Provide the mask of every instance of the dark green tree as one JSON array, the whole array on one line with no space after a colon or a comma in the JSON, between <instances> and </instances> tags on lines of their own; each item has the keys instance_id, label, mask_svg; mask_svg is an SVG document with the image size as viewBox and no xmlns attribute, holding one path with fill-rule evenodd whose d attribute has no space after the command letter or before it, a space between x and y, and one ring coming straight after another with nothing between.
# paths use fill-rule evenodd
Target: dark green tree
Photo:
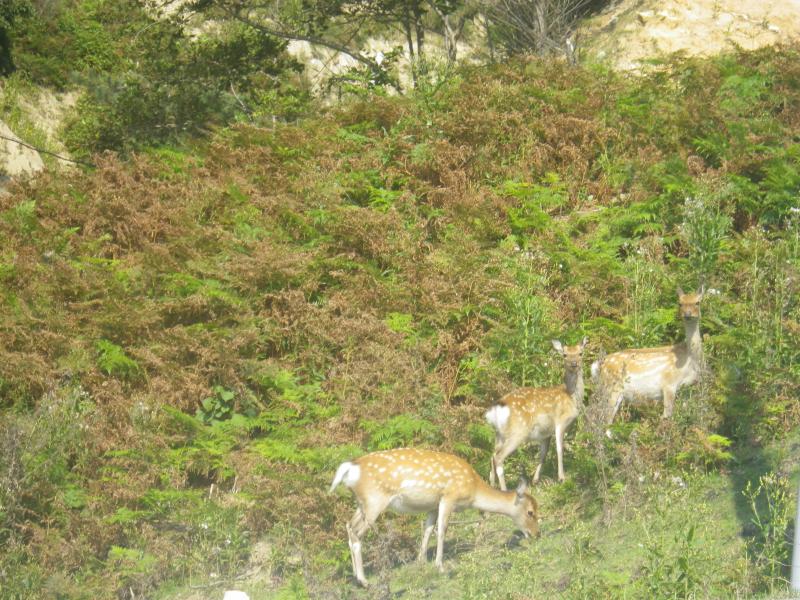
<instances>
[{"instance_id":1,"label":"dark green tree","mask_svg":"<svg viewBox=\"0 0 800 600\"><path fill-rule=\"evenodd\" d=\"M301 66L284 53L286 42L235 22L225 22L211 32L197 36L179 16L154 15L144 10L136 0L120 0L106 4L92 17L112 40L113 62L95 68L87 67L78 76L87 92L79 111L80 116L71 123L68 130L68 142L74 153L95 152L110 149L124 152L150 145L176 141L187 135L201 135L215 126L228 123L238 115L251 113L264 91L278 86L280 77L286 71L299 70Z\"/></svg>"},{"instance_id":2,"label":"dark green tree","mask_svg":"<svg viewBox=\"0 0 800 600\"><path fill-rule=\"evenodd\" d=\"M15 66L13 56L12 41L15 22L21 17L29 15L32 11L32 7L29 0L3 0L0 4L0 76L6 76L10 74L15 70Z\"/></svg>"}]
</instances>

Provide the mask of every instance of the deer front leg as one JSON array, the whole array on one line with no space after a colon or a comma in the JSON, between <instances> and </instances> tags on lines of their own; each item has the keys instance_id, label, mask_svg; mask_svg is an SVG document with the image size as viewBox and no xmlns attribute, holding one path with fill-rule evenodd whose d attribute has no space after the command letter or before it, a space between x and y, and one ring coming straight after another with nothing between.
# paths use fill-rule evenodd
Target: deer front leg
<instances>
[{"instance_id":1,"label":"deer front leg","mask_svg":"<svg viewBox=\"0 0 800 600\"><path fill-rule=\"evenodd\" d=\"M432 511L428 513L425 523L423 534L420 548L417 559L418 562L424 562L427 557L427 549L430 537L434 528L437 518L437 511Z\"/></svg>"},{"instance_id":2,"label":"deer front leg","mask_svg":"<svg viewBox=\"0 0 800 600\"><path fill-rule=\"evenodd\" d=\"M496 453L492 458L492 470L496 473L499 484L501 490L506 491L507 489L504 474L503 462L505 458L505 456L501 450Z\"/></svg>"},{"instance_id":3,"label":"deer front leg","mask_svg":"<svg viewBox=\"0 0 800 600\"><path fill-rule=\"evenodd\" d=\"M539 463L535 471L533 479L533 483L538 483L543 465L549 448L550 440L550 436L540 442L539 457Z\"/></svg>"},{"instance_id":4,"label":"deer front leg","mask_svg":"<svg viewBox=\"0 0 800 600\"><path fill-rule=\"evenodd\" d=\"M439 504L438 515L437 544L436 560L435 563L440 572L444 572L443 561L444 539L448 521L453 507L443 497Z\"/></svg>"},{"instance_id":5,"label":"deer front leg","mask_svg":"<svg viewBox=\"0 0 800 600\"><path fill-rule=\"evenodd\" d=\"M368 583L364 574L361 547L361 536L368 530L368 525L361 509L359 508L346 526L354 576L362 586L367 587Z\"/></svg>"},{"instance_id":6,"label":"deer front leg","mask_svg":"<svg viewBox=\"0 0 800 600\"><path fill-rule=\"evenodd\" d=\"M620 391L612 395L609 400L609 405L611 409L610 415L607 421L608 429L606 429L606 435L608 438L612 438L610 427L614 420L616 415L620 408L623 400L624 395L622 391Z\"/></svg>"},{"instance_id":7,"label":"deer front leg","mask_svg":"<svg viewBox=\"0 0 800 600\"><path fill-rule=\"evenodd\" d=\"M515 451L519 444L515 439L508 439L508 437L502 445L496 447L492 460L492 470L496 472L499 482L501 491L507 491L503 465L504 461L509 455Z\"/></svg>"},{"instance_id":8,"label":"deer front leg","mask_svg":"<svg viewBox=\"0 0 800 600\"><path fill-rule=\"evenodd\" d=\"M347 526L348 538L355 577L362 586L367 587L368 583L364 574L361 539L388 505L390 498L378 496L365 499L352 518Z\"/></svg>"},{"instance_id":9,"label":"deer front leg","mask_svg":"<svg viewBox=\"0 0 800 600\"><path fill-rule=\"evenodd\" d=\"M556 445L558 468L558 478L559 482L565 481L565 476L563 464L563 443L565 428L557 424L555 428Z\"/></svg>"}]
</instances>

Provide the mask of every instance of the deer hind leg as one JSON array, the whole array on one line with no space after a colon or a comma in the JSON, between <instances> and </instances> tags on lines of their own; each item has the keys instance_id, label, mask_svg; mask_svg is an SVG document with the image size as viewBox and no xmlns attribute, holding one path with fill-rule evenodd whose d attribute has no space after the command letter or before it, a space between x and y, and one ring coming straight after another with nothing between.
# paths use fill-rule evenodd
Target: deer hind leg
<instances>
[{"instance_id":1,"label":"deer hind leg","mask_svg":"<svg viewBox=\"0 0 800 600\"><path fill-rule=\"evenodd\" d=\"M495 441L494 450L491 458L490 465L489 482L492 487L494 487L498 478L497 468L498 466L497 457L502 451L502 449L507 442L498 431ZM500 463L500 467L502 472L502 464Z\"/></svg>"},{"instance_id":2,"label":"deer hind leg","mask_svg":"<svg viewBox=\"0 0 800 600\"><path fill-rule=\"evenodd\" d=\"M539 455L539 463L535 471L533 479L533 483L538 483L543 465L548 451L551 437L548 437L540 442Z\"/></svg>"},{"instance_id":3,"label":"deer hind leg","mask_svg":"<svg viewBox=\"0 0 800 600\"><path fill-rule=\"evenodd\" d=\"M438 515L437 542L436 560L435 563L440 572L444 572L443 561L444 539L449 518L453 508L452 504L448 503L444 498L439 502Z\"/></svg>"},{"instance_id":4,"label":"deer hind leg","mask_svg":"<svg viewBox=\"0 0 800 600\"><path fill-rule=\"evenodd\" d=\"M437 511L432 511L428 513L425 523L420 549L417 558L418 562L424 562L427 557L427 549L430 538L431 535L437 520Z\"/></svg>"},{"instance_id":5,"label":"deer hind leg","mask_svg":"<svg viewBox=\"0 0 800 600\"><path fill-rule=\"evenodd\" d=\"M509 439L505 443L497 447L492 458L492 471L496 473L500 486L501 490L506 491L507 489L504 474L503 462L518 446L518 444L513 444Z\"/></svg>"},{"instance_id":6,"label":"deer hind leg","mask_svg":"<svg viewBox=\"0 0 800 600\"><path fill-rule=\"evenodd\" d=\"M662 390L664 407L662 418L667 419L671 418L673 413L675 396L675 392L670 388L665 388Z\"/></svg>"},{"instance_id":7,"label":"deer hind leg","mask_svg":"<svg viewBox=\"0 0 800 600\"><path fill-rule=\"evenodd\" d=\"M494 487L497 479L496 474L496 468L495 457L494 452L491 458L490 465L489 482L492 487Z\"/></svg>"}]
</instances>

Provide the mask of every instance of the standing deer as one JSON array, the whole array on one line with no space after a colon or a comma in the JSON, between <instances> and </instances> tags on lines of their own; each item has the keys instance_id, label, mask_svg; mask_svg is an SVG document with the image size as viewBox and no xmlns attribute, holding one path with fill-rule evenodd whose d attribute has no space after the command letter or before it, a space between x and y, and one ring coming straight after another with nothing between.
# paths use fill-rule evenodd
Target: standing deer
<instances>
[{"instance_id":1,"label":"standing deer","mask_svg":"<svg viewBox=\"0 0 800 600\"><path fill-rule=\"evenodd\" d=\"M491 462L490 483L494 485L496 475L502 490L506 490L503 466L504 460L522 444L529 440L540 443L539 462L533 478L534 483L538 482L551 439L555 436L558 464L558 480L564 482L563 451L564 434L576 417L583 402L584 390L582 355L588 340L584 337L580 344L572 346L563 346L559 340L551 340L554 349L564 358L565 367L564 384L555 387L537 388L523 387L507 394L485 414L485 418L496 430L495 450Z\"/></svg>"},{"instance_id":2,"label":"standing deer","mask_svg":"<svg viewBox=\"0 0 800 600\"><path fill-rule=\"evenodd\" d=\"M428 513L418 555L419 562L425 561L429 541L434 525L438 523L435 565L443 572L444 536L451 512L471 508L509 516L526 537L538 534L538 506L534 498L526 493L527 485L523 480L514 492L499 491L487 485L467 462L454 455L427 450L413 449L398 449L371 453L354 460L342 463L335 474L329 494L342 482L353 491L359 506L346 526L354 576L361 585L368 586L364 573L361 549L361 537L387 508L400 513Z\"/></svg>"},{"instance_id":3,"label":"standing deer","mask_svg":"<svg viewBox=\"0 0 800 600\"><path fill-rule=\"evenodd\" d=\"M673 412L675 395L681 386L694 384L702 369L703 360L702 341L699 327L700 317L700 306L704 293L702 286L698 292L688 294L678 287L679 313L684 323L685 341L669 346L624 350L609 355L591 365L592 378L608 398L609 413L608 424L612 423L623 401L663 400L663 418L670 418Z\"/></svg>"}]
</instances>

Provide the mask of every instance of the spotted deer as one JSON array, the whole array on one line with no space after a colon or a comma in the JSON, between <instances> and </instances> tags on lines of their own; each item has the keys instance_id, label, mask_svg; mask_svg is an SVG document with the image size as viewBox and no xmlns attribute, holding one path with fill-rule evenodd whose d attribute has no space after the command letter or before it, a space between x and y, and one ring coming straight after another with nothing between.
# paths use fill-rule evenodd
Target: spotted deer
<instances>
[{"instance_id":1,"label":"spotted deer","mask_svg":"<svg viewBox=\"0 0 800 600\"><path fill-rule=\"evenodd\" d=\"M538 482L551 439L555 436L558 464L558 480L564 482L563 451L564 434L575 419L583 402L584 388L582 354L588 341L585 337L581 343L573 346L565 346L558 340L551 340L553 347L564 359L565 368L564 383L558 386L537 388L523 387L504 395L497 404L486 412L485 418L496 429L496 442L490 470L490 483L494 485L496 476L502 490L506 490L503 461L521 445L528 441L539 442L539 462L534 475L534 483Z\"/></svg>"},{"instance_id":2,"label":"spotted deer","mask_svg":"<svg viewBox=\"0 0 800 600\"><path fill-rule=\"evenodd\" d=\"M346 526L354 576L361 585L367 586L361 552L361 539L370 527L385 510L390 509L399 513L428 513L417 560L421 562L426 559L428 543L434 527L438 522L435 565L443 572L444 537L451 512L471 508L509 516L526 537L538 535L538 505L534 498L526 493L527 485L523 480L514 492L499 491L487 485L467 462L454 455L427 450L407 448L375 452L341 464L334 477L329 494L342 482L354 492L358 505L357 510Z\"/></svg>"},{"instance_id":3,"label":"spotted deer","mask_svg":"<svg viewBox=\"0 0 800 600\"><path fill-rule=\"evenodd\" d=\"M623 401L635 402L649 400L663 400L663 418L670 418L673 412L675 396L680 387L693 384L697 380L703 365L702 340L699 327L700 317L700 304L704 294L702 286L698 292L686 293L678 287L679 313L684 323L685 341L669 346L624 350L609 355L591 365L592 378L608 401L608 425L612 423Z\"/></svg>"}]
</instances>

